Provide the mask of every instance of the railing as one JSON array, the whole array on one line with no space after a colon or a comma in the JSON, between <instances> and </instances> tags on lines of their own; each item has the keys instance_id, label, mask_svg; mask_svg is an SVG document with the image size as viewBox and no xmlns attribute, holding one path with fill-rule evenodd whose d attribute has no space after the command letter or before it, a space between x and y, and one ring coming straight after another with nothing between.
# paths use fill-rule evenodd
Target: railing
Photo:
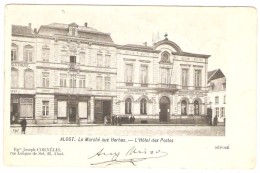
<instances>
[{"instance_id":1,"label":"railing","mask_svg":"<svg viewBox=\"0 0 260 173\"><path fill-rule=\"evenodd\" d=\"M160 83L162 84L157 84L157 88L164 89L178 89L176 84L164 84Z\"/></svg>"},{"instance_id":2,"label":"railing","mask_svg":"<svg viewBox=\"0 0 260 173\"><path fill-rule=\"evenodd\" d=\"M69 63L68 66L68 68L72 70L76 70L80 68L80 65L76 63Z\"/></svg>"}]
</instances>

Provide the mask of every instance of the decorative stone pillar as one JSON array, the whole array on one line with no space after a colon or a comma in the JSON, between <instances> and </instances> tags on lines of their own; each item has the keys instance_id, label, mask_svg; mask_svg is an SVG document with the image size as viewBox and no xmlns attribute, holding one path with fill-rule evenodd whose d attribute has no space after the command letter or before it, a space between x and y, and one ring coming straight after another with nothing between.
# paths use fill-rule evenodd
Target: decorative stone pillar
<instances>
[{"instance_id":1,"label":"decorative stone pillar","mask_svg":"<svg viewBox=\"0 0 260 173\"><path fill-rule=\"evenodd\" d=\"M90 122L92 122L93 124L94 120L94 110L95 98L92 96L90 99Z\"/></svg>"}]
</instances>

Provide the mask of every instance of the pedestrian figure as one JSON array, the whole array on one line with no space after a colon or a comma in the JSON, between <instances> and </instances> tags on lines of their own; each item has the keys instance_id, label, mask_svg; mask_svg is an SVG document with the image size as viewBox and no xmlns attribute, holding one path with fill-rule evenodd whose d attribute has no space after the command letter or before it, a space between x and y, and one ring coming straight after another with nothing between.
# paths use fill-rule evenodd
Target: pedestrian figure
<instances>
[{"instance_id":1,"label":"pedestrian figure","mask_svg":"<svg viewBox=\"0 0 260 173\"><path fill-rule=\"evenodd\" d=\"M218 119L216 115L214 118L214 126L217 126Z\"/></svg>"},{"instance_id":2,"label":"pedestrian figure","mask_svg":"<svg viewBox=\"0 0 260 173\"><path fill-rule=\"evenodd\" d=\"M132 123L136 122L135 121L135 117L133 115L132 119Z\"/></svg>"},{"instance_id":3,"label":"pedestrian figure","mask_svg":"<svg viewBox=\"0 0 260 173\"><path fill-rule=\"evenodd\" d=\"M26 119L24 117L21 122L21 126L22 130L21 133L24 134L25 134L27 123Z\"/></svg>"},{"instance_id":4,"label":"pedestrian figure","mask_svg":"<svg viewBox=\"0 0 260 173\"><path fill-rule=\"evenodd\" d=\"M105 114L104 119L104 125L107 125L107 120L108 122L107 117Z\"/></svg>"},{"instance_id":5,"label":"pedestrian figure","mask_svg":"<svg viewBox=\"0 0 260 173\"><path fill-rule=\"evenodd\" d=\"M208 109L207 107L207 114L208 124L211 125L212 125L212 110L210 106Z\"/></svg>"}]
</instances>

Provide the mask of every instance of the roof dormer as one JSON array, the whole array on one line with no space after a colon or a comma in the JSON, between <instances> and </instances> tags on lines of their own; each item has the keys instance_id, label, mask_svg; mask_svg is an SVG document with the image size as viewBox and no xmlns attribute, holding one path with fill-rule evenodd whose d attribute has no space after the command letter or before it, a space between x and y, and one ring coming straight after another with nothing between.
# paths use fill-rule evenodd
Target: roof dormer
<instances>
[{"instance_id":1,"label":"roof dormer","mask_svg":"<svg viewBox=\"0 0 260 173\"><path fill-rule=\"evenodd\" d=\"M77 36L78 34L78 25L76 23L73 23L69 24L69 35L72 36Z\"/></svg>"}]
</instances>

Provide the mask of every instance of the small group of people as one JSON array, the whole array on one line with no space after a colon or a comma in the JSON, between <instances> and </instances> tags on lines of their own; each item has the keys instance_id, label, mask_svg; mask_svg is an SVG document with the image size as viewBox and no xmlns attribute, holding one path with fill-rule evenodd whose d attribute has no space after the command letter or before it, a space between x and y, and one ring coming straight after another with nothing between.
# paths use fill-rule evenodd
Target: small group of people
<instances>
[{"instance_id":1,"label":"small group of people","mask_svg":"<svg viewBox=\"0 0 260 173\"><path fill-rule=\"evenodd\" d=\"M122 115L124 116L116 115L112 115L114 116L109 117L111 116L104 116L104 125L110 125L108 124L115 125L129 124L133 124L135 121L135 117L133 116L128 116Z\"/></svg>"},{"instance_id":2,"label":"small group of people","mask_svg":"<svg viewBox=\"0 0 260 173\"><path fill-rule=\"evenodd\" d=\"M213 119L213 123L212 120L212 109L211 108L207 108L207 116L206 116L208 124L211 126L213 126L211 125L217 126L218 120L217 116L216 115Z\"/></svg>"}]
</instances>

